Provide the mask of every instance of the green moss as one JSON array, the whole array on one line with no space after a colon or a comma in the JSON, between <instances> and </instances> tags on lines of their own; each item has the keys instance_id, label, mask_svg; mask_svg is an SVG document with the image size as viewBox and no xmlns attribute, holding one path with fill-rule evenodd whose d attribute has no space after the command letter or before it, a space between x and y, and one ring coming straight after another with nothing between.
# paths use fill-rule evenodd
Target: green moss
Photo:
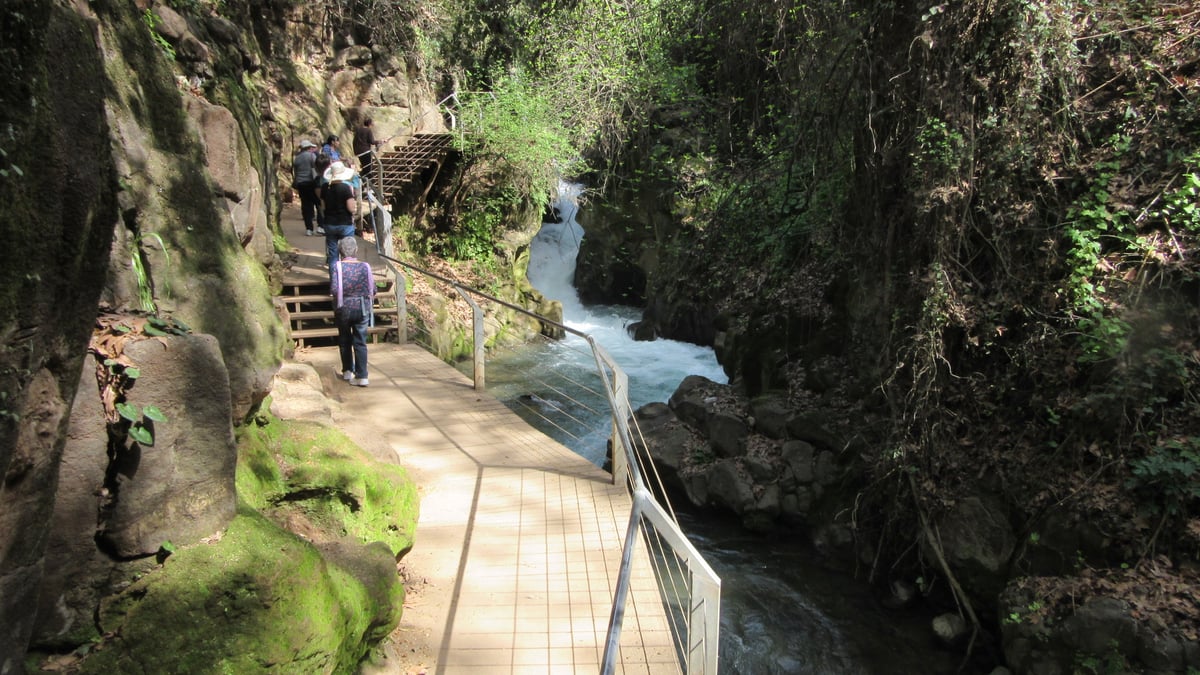
<instances>
[{"instance_id":1,"label":"green moss","mask_svg":"<svg viewBox=\"0 0 1200 675\"><path fill-rule=\"evenodd\" d=\"M239 496L254 507L282 519L291 514L301 515L322 528L334 528L365 543L375 541L383 542L397 555L411 549L420 504L415 487L402 467L376 461L338 430L315 423L287 421L266 417L267 424L244 427L239 435L239 457L236 485Z\"/></svg>"},{"instance_id":2,"label":"green moss","mask_svg":"<svg viewBox=\"0 0 1200 675\"><path fill-rule=\"evenodd\" d=\"M418 505L415 488L402 468L375 461L341 432L318 424L277 420L265 414L239 432L239 461L235 480L239 496L238 515L218 541L180 548L120 593L103 600L97 621L105 637L82 663L82 672L217 672L240 673L283 672L354 672L369 650L398 624L405 594L393 567L396 555L412 546ZM284 523L309 525L316 545L282 528Z\"/></svg>"},{"instance_id":3,"label":"green moss","mask_svg":"<svg viewBox=\"0 0 1200 675\"><path fill-rule=\"evenodd\" d=\"M352 672L367 652L371 641L398 623L403 591L395 577L384 593L368 588L350 572L326 561L316 547L277 526L243 503L237 516L219 542L182 548L166 559L166 563L102 605L99 618L105 633L112 636L82 663L84 673L119 672Z\"/></svg>"}]
</instances>

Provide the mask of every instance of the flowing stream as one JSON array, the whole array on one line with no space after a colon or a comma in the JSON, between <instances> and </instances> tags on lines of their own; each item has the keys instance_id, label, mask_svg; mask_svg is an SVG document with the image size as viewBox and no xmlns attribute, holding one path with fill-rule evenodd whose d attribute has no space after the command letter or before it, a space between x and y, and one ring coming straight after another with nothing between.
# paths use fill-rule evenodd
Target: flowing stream
<instances>
[{"instance_id":1,"label":"flowing stream","mask_svg":"<svg viewBox=\"0 0 1200 675\"><path fill-rule=\"evenodd\" d=\"M719 517L680 514L682 528L722 579L721 673L731 674L931 674L955 672L952 657L930 645L928 618L890 612L878 605L865 588L846 574L828 569L805 542L762 539ZM619 306L581 306L573 285L575 261L584 230L575 222L577 187L564 186L558 207L562 222L545 224L532 243L528 278L542 293L563 303L565 324L591 335L621 366L630 378L629 400L634 410L646 403L667 400L684 377L696 373L721 383L728 381L711 349L669 340L635 342L624 328L641 317L639 309ZM488 390L540 429L600 466L605 458L607 404L601 399L582 402L540 384L546 370L582 380L597 367L586 343L575 336L561 342L543 343L488 359ZM584 410L578 424L548 424L536 408L569 408Z\"/></svg>"}]
</instances>

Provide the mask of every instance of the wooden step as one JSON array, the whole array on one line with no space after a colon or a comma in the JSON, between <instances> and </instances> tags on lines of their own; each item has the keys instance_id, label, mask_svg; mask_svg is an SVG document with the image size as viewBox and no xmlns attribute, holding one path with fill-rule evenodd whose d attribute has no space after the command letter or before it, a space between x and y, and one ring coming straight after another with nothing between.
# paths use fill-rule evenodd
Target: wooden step
<instances>
[{"instance_id":1,"label":"wooden step","mask_svg":"<svg viewBox=\"0 0 1200 675\"><path fill-rule=\"evenodd\" d=\"M327 302L331 302L334 298L327 294L308 294L306 295L285 295L277 296L287 303L304 303Z\"/></svg>"},{"instance_id":2,"label":"wooden step","mask_svg":"<svg viewBox=\"0 0 1200 675\"><path fill-rule=\"evenodd\" d=\"M333 309L327 310L298 311L289 313L289 318L293 320L322 319L333 319ZM398 315L398 308L394 306L390 307L377 306L372 309L376 316L385 315Z\"/></svg>"},{"instance_id":3,"label":"wooden step","mask_svg":"<svg viewBox=\"0 0 1200 675\"><path fill-rule=\"evenodd\" d=\"M338 337L338 330L336 327L324 327L320 328L311 328L291 331L291 337L296 340L301 340L322 337ZM396 330L396 326L391 324L378 324L367 329L367 334L373 336L384 335L390 331Z\"/></svg>"},{"instance_id":4,"label":"wooden step","mask_svg":"<svg viewBox=\"0 0 1200 675\"><path fill-rule=\"evenodd\" d=\"M333 296L326 294L314 294L286 295L276 296L284 302L289 304L300 303L330 303L334 300ZM375 297L375 303L394 303L396 299L396 295L394 292L386 291L377 293Z\"/></svg>"}]
</instances>

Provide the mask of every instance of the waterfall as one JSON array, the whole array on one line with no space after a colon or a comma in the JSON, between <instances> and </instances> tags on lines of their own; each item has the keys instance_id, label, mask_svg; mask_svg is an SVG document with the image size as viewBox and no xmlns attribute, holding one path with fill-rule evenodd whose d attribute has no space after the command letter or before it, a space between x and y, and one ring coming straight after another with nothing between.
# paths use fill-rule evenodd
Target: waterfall
<instances>
[{"instance_id":1,"label":"waterfall","mask_svg":"<svg viewBox=\"0 0 1200 675\"><path fill-rule=\"evenodd\" d=\"M545 223L530 245L529 281L547 297L562 302L565 324L590 335L619 363L630 379L630 403L635 408L653 401L666 401L685 376L693 374L704 376L716 382L725 383L727 379L711 348L673 340L634 341L626 329L630 323L640 320L642 310L626 306L608 305L582 306L573 283L576 259L585 232L575 219L581 186L574 184L562 184L557 205L560 221L556 223Z\"/></svg>"}]
</instances>

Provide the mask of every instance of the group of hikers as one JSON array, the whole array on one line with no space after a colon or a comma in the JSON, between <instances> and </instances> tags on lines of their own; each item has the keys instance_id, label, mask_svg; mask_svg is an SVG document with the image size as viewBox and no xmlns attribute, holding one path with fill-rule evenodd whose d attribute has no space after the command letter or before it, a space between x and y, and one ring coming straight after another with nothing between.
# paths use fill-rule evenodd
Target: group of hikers
<instances>
[{"instance_id":1,"label":"group of hikers","mask_svg":"<svg viewBox=\"0 0 1200 675\"><path fill-rule=\"evenodd\" d=\"M326 234L326 223L341 224L341 210L334 206L334 220L330 220L327 187L338 182L346 182L352 185L356 199L360 199L363 193L364 182L370 180L374 170L373 151L383 143L375 139L373 131L373 120L367 117L356 131L354 137L354 154L350 156L343 155L340 148L340 138L334 134L328 135L320 148L308 138L300 141L298 151L293 160L293 185L299 197L307 236ZM356 163L361 166L361 171L354 170ZM331 262L335 254L331 252Z\"/></svg>"},{"instance_id":2,"label":"group of hikers","mask_svg":"<svg viewBox=\"0 0 1200 675\"><path fill-rule=\"evenodd\" d=\"M368 116L356 130L353 143L354 156L342 156L338 135L329 134L320 148L308 139L301 140L292 164L293 186L299 197L306 236L323 235L326 240L326 265L330 275L330 294L335 300L335 321L338 327L342 367L339 376L354 386L368 387L366 335L373 322L374 279L370 264L356 259L358 245L354 220L364 189L364 180L369 180L373 169L373 151L383 143L375 139L371 120ZM355 159L362 167L361 173L355 170Z\"/></svg>"}]
</instances>

